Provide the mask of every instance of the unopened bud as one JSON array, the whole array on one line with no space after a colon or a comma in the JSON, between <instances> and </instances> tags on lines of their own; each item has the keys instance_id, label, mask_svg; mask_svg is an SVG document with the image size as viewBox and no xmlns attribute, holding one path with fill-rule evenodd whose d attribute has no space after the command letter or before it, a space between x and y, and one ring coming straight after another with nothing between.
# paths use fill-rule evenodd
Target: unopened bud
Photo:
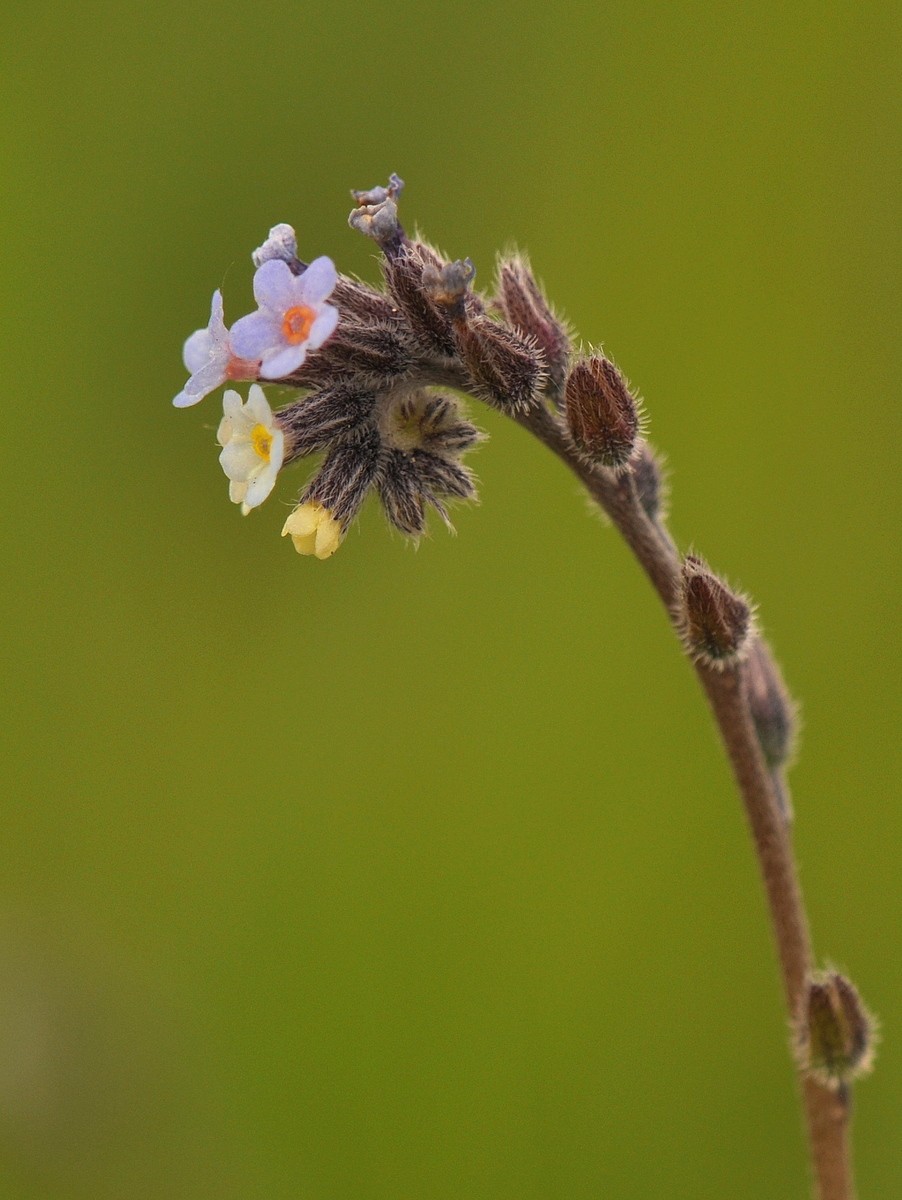
<instances>
[{"instance_id":1,"label":"unopened bud","mask_svg":"<svg viewBox=\"0 0 902 1200\"><path fill-rule=\"evenodd\" d=\"M848 979L834 971L812 974L807 983L804 1006L799 1030L798 1051L800 1068L828 1086L838 1088L869 1069L872 1065L875 1036L874 1022L861 1001L856 989Z\"/></svg>"},{"instance_id":2,"label":"unopened bud","mask_svg":"<svg viewBox=\"0 0 902 1200\"><path fill-rule=\"evenodd\" d=\"M305 264L301 263L297 254L297 243L295 231L289 224L283 223L270 228L268 239L252 253L252 259L255 267L259 268L265 261L276 260L285 261L292 269L295 274L300 274L304 268Z\"/></svg>"},{"instance_id":3,"label":"unopened bud","mask_svg":"<svg viewBox=\"0 0 902 1200\"><path fill-rule=\"evenodd\" d=\"M751 640L745 670L749 706L759 743L769 768L773 769L785 766L793 754L796 726L795 709L784 683L779 669L766 642L759 636Z\"/></svg>"},{"instance_id":4,"label":"unopened bud","mask_svg":"<svg viewBox=\"0 0 902 1200\"><path fill-rule=\"evenodd\" d=\"M722 668L742 658L746 650L752 626L752 610L747 601L732 591L716 576L700 558L687 555L682 567L682 583L679 619L680 632L688 653L696 660L718 668Z\"/></svg>"},{"instance_id":5,"label":"unopened bud","mask_svg":"<svg viewBox=\"0 0 902 1200\"><path fill-rule=\"evenodd\" d=\"M647 443L640 439L637 444L636 452L630 462L630 467L635 483L639 501L650 520L655 521L662 516L667 495L666 483L660 459Z\"/></svg>"},{"instance_id":6,"label":"unopened bud","mask_svg":"<svg viewBox=\"0 0 902 1200\"><path fill-rule=\"evenodd\" d=\"M532 337L543 353L550 383L557 399L562 395L572 350L570 334L565 322L554 313L542 292L526 260L518 256L499 263L497 300L507 322L514 330Z\"/></svg>"},{"instance_id":7,"label":"unopened bud","mask_svg":"<svg viewBox=\"0 0 902 1200\"><path fill-rule=\"evenodd\" d=\"M635 450L640 425L639 413L636 402L630 393L622 376L614 364L600 355L577 362L569 376L566 385L566 419L574 445L584 457L593 462L614 468L624 468Z\"/></svg>"},{"instance_id":8,"label":"unopened bud","mask_svg":"<svg viewBox=\"0 0 902 1200\"><path fill-rule=\"evenodd\" d=\"M510 413L523 412L536 403L538 392L544 381L544 361L538 348L524 341L506 327L487 317L478 315L454 320L453 327L459 351L473 380L475 392L500 410Z\"/></svg>"},{"instance_id":9,"label":"unopened bud","mask_svg":"<svg viewBox=\"0 0 902 1200\"><path fill-rule=\"evenodd\" d=\"M404 186L403 181L395 174L391 174L388 188L378 187L362 191L351 191L357 206L348 217L350 226L374 239L388 256L397 254L407 239L398 219L397 200Z\"/></svg>"},{"instance_id":10,"label":"unopened bud","mask_svg":"<svg viewBox=\"0 0 902 1200\"><path fill-rule=\"evenodd\" d=\"M322 560L331 556L340 546L343 534L342 524L335 520L328 510L317 504L308 502L300 505L290 514L283 527L282 536L290 535L296 551L303 555L312 555Z\"/></svg>"}]
</instances>

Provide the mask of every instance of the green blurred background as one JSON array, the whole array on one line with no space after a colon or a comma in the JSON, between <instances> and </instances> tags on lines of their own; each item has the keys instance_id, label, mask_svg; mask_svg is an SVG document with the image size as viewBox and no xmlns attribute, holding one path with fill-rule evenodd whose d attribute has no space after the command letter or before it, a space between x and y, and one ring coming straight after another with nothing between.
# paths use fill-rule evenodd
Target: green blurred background
<instances>
[{"instance_id":1,"label":"green blurred background","mask_svg":"<svg viewBox=\"0 0 902 1200\"><path fill-rule=\"evenodd\" d=\"M0 1195L11 1200L539 1200L805 1197L806 1167L772 947L745 825L698 688L646 583L612 531L591 518L576 483L517 427L481 412L492 441L477 456L483 499L413 552L371 507L333 561L301 560L278 535L300 475L245 521L229 503L214 441L219 395L180 413L169 402L185 381L179 350L223 285L228 320L251 310L251 251L278 220L297 226L302 255L330 254L343 269L376 278L371 245L347 228L348 189L405 177L404 218L489 280L496 249L516 240L586 340L604 344L647 398L653 439L672 465L674 533L752 593L806 717L802 757L793 774L800 860L819 953L850 972L885 1027L878 1071L857 1090L856 1153L863 1200L902 1193L898 569L901 11L890 1L480 3L93 3L38 0L4 10L2 92L5 365L13 471L2 524L5 628L0 907Z\"/></svg>"}]
</instances>

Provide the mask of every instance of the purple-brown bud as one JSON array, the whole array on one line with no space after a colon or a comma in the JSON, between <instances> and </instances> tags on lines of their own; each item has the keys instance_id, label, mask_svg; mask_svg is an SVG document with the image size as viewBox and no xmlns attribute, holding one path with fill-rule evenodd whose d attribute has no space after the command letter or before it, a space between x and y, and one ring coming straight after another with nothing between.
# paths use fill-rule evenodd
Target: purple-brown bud
<instances>
[{"instance_id":1,"label":"purple-brown bud","mask_svg":"<svg viewBox=\"0 0 902 1200\"><path fill-rule=\"evenodd\" d=\"M589 461L617 469L624 468L635 451L640 425L638 407L622 376L614 364L602 356L594 356L576 363L567 380L565 393L566 399L565 414L572 440L578 451Z\"/></svg>"},{"instance_id":2,"label":"purple-brown bud","mask_svg":"<svg viewBox=\"0 0 902 1200\"><path fill-rule=\"evenodd\" d=\"M760 636L751 639L745 671L749 706L759 743L768 766L772 770L786 765L793 755L796 727L795 707L786 688L780 671L766 642Z\"/></svg>"},{"instance_id":3,"label":"purple-brown bud","mask_svg":"<svg viewBox=\"0 0 902 1200\"><path fill-rule=\"evenodd\" d=\"M550 385L557 400L562 396L572 351L570 333L565 323L554 313L534 277L526 260L517 256L499 263L497 301L509 327L532 338L543 353Z\"/></svg>"},{"instance_id":4,"label":"purple-brown bud","mask_svg":"<svg viewBox=\"0 0 902 1200\"><path fill-rule=\"evenodd\" d=\"M650 520L656 521L664 515L667 492L666 479L660 458L644 440L640 439L637 444L636 452L630 462L630 468L635 482L638 498L643 509Z\"/></svg>"},{"instance_id":5,"label":"purple-brown bud","mask_svg":"<svg viewBox=\"0 0 902 1200\"><path fill-rule=\"evenodd\" d=\"M746 652L753 623L751 606L743 597L735 593L712 572L704 561L694 556L687 556L682 565L682 584L678 617L680 633L687 651L693 659L717 668L723 668L741 659Z\"/></svg>"},{"instance_id":6,"label":"purple-brown bud","mask_svg":"<svg viewBox=\"0 0 902 1200\"><path fill-rule=\"evenodd\" d=\"M448 313L432 298L424 283L424 272L428 269L431 273L444 265L429 248L418 243L406 245L396 256L387 257L382 264L390 294L406 318L410 328L423 346L446 357L453 357L456 353L456 346Z\"/></svg>"},{"instance_id":7,"label":"purple-brown bud","mask_svg":"<svg viewBox=\"0 0 902 1200\"><path fill-rule=\"evenodd\" d=\"M807 982L804 1007L800 1022L798 1041L798 1056L801 1069L828 1086L837 1089L871 1068L873 1057L875 1028L873 1019L867 1011L852 983L837 971L813 973Z\"/></svg>"},{"instance_id":8,"label":"purple-brown bud","mask_svg":"<svg viewBox=\"0 0 902 1200\"><path fill-rule=\"evenodd\" d=\"M454 319L453 326L459 352L473 381L473 390L491 404L507 413L523 412L537 402L537 395L544 382L544 361L539 350L496 321L480 314Z\"/></svg>"}]
</instances>

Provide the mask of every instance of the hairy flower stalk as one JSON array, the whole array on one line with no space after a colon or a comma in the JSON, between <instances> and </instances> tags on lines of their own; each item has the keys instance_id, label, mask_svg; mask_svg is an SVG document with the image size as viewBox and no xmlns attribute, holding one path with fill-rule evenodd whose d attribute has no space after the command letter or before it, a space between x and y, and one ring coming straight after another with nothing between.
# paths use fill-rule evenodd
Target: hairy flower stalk
<instances>
[{"instance_id":1,"label":"hairy flower stalk","mask_svg":"<svg viewBox=\"0 0 902 1200\"><path fill-rule=\"evenodd\" d=\"M660 459L644 439L640 406L615 365L600 353L577 354L568 327L545 298L525 259L515 255L500 262L493 296L477 293L471 261L446 262L432 247L408 237L398 218L402 181L393 175L388 186L355 192L350 225L375 241L382 252L384 289L338 275L330 259L300 260L293 228L278 224L254 255L256 312L225 328L221 295L215 293L210 325L187 340L184 360L192 376L174 403L186 408L226 381L253 380L247 402L229 390L218 435L232 499L247 513L268 497L281 470L317 454L319 459L282 531L300 554L325 560L335 553L370 492L377 497L390 524L414 540L426 531L430 508L449 524L448 504L475 498L475 482L462 459L483 437L461 408L460 393L488 404L530 431L571 470L620 532L658 593L708 698L742 796L767 894L799 1070L818 1200L854 1200L848 1140L851 1080L871 1063L874 1024L844 975L816 972L791 841L791 806L784 776L795 744L796 712L767 644L755 626L752 606L695 555L681 556L667 530L664 475ZM259 385L275 381L298 397L273 413Z\"/></svg>"}]
</instances>

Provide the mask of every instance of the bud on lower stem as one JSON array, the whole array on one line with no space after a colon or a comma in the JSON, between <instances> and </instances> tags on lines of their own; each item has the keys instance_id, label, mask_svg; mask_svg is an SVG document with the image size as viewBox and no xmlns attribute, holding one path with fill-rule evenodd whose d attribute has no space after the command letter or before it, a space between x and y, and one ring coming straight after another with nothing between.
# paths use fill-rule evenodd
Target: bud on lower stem
<instances>
[{"instance_id":1,"label":"bud on lower stem","mask_svg":"<svg viewBox=\"0 0 902 1200\"><path fill-rule=\"evenodd\" d=\"M720 669L739 661L746 654L753 623L752 611L748 601L734 592L710 570L703 560L691 555L686 557L682 566L682 583L678 616L678 628L687 651L693 659Z\"/></svg>"},{"instance_id":2,"label":"bud on lower stem","mask_svg":"<svg viewBox=\"0 0 902 1200\"><path fill-rule=\"evenodd\" d=\"M800 1069L836 1090L868 1070L872 1066L875 1035L874 1022L851 982L837 971L813 973L807 981L804 1008L801 1014L798 1041L798 1053Z\"/></svg>"},{"instance_id":3,"label":"bud on lower stem","mask_svg":"<svg viewBox=\"0 0 902 1200\"><path fill-rule=\"evenodd\" d=\"M792 756L795 741L796 721L795 708L785 686L779 669L766 642L760 636L751 639L745 672L749 705L759 743L768 766L772 770L786 765Z\"/></svg>"},{"instance_id":4,"label":"bud on lower stem","mask_svg":"<svg viewBox=\"0 0 902 1200\"><path fill-rule=\"evenodd\" d=\"M624 468L635 451L640 427L640 419L638 407L619 371L613 363L601 356L594 356L576 363L568 378L565 391L567 423L573 443L582 456L592 462L616 469Z\"/></svg>"}]
</instances>

